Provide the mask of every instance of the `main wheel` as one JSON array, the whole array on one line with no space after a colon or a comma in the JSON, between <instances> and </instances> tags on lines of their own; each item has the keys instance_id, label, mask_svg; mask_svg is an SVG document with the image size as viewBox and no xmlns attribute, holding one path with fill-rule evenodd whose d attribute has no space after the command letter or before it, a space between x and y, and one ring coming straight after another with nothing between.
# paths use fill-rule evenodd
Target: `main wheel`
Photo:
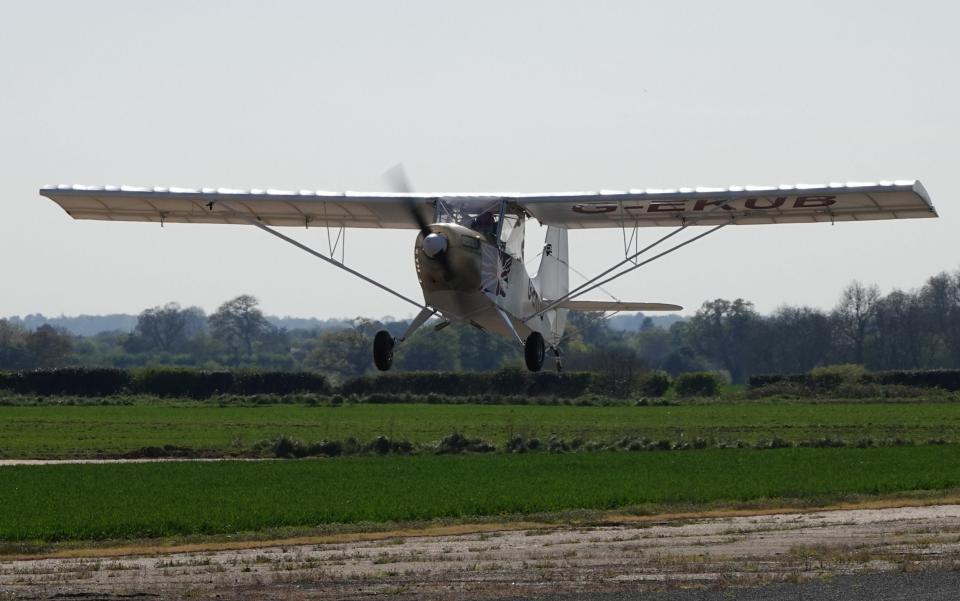
<instances>
[{"instance_id":1,"label":"main wheel","mask_svg":"<svg viewBox=\"0 0 960 601\"><path fill-rule=\"evenodd\" d=\"M373 348L374 362L377 368L381 371L385 371L389 370L392 364L393 356L394 340L391 334L385 330L381 330L375 334Z\"/></svg>"},{"instance_id":2,"label":"main wheel","mask_svg":"<svg viewBox=\"0 0 960 601\"><path fill-rule=\"evenodd\" d=\"M525 344L525 360L528 370L535 372L540 371L544 362L546 347L543 336L538 332L532 332L527 338Z\"/></svg>"}]
</instances>

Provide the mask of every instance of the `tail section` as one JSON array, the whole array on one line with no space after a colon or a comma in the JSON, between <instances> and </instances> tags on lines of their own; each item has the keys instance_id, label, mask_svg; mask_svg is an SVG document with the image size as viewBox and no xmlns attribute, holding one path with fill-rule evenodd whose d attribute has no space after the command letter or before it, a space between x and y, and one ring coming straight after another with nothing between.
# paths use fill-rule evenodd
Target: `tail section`
<instances>
[{"instance_id":1,"label":"tail section","mask_svg":"<svg viewBox=\"0 0 960 601\"><path fill-rule=\"evenodd\" d=\"M548 226L545 241L542 257L535 281L542 299L549 301L560 299L569 292L568 239L567 228ZM549 331L541 332L550 344L554 346L558 344L565 328L567 309L558 308L547 312L544 316L549 323Z\"/></svg>"}]
</instances>

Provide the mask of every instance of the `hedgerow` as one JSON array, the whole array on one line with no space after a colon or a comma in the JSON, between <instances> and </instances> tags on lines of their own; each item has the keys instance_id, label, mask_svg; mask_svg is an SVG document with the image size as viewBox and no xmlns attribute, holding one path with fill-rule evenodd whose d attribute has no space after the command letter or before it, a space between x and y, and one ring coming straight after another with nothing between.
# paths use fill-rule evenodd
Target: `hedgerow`
<instances>
[{"instance_id":1,"label":"hedgerow","mask_svg":"<svg viewBox=\"0 0 960 601\"><path fill-rule=\"evenodd\" d=\"M170 398L217 399L222 403L246 402L267 403L303 402L309 404L336 404L343 401L375 403L563 404L604 405L626 402L651 403L646 399L663 397L671 388L681 397L718 395L723 380L713 372L682 373L674 382L665 372L655 371L624 377L592 372L532 373L511 368L491 373L453 372L402 372L352 378L335 388L323 374L312 372L259 371L255 370L211 371L168 367L131 369L70 367L66 368L0 373L0 390L40 397L100 398L124 395ZM806 374L755 375L750 378L748 396L830 396L838 398L910 398L925 389L960 390L960 370L897 371L869 372L857 364L819 367Z\"/></svg>"},{"instance_id":2,"label":"hedgerow","mask_svg":"<svg viewBox=\"0 0 960 601\"><path fill-rule=\"evenodd\" d=\"M288 395L300 393L335 394L342 396L375 398L372 402L396 402L397 395L430 396L434 398L470 397L477 398L497 397L578 399L590 396L623 398L663 396L672 385L669 376L662 372L650 372L627 378L587 372L554 373L550 372L533 373L512 369L489 373L455 372L403 372L353 378L334 388L323 374L311 372L260 371L253 370L209 371L171 367L128 369L110 368L67 368L3 373L0 377L0 387L22 394L84 396L105 396L121 394L143 394L169 398L205 399L225 395Z\"/></svg>"},{"instance_id":3,"label":"hedgerow","mask_svg":"<svg viewBox=\"0 0 960 601\"><path fill-rule=\"evenodd\" d=\"M344 382L339 388L340 394L355 394L365 396L375 394L433 394L457 396L493 394L504 395L577 397L590 392L603 377L588 372L554 373L533 373L509 369L491 373L457 372L401 372L352 378Z\"/></svg>"},{"instance_id":4,"label":"hedgerow","mask_svg":"<svg viewBox=\"0 0 960 601\"><path fill-rule=\"evenodd\" d=\"M49 396L101 397L122 394L142 394L162 397L206 399L219 395L241 395L246 396L266 394L285 395L300 393L328 394L331 390L328 379L321 374L307 372L235 371L208 371L179 368L149 368L130 370L111 368L59 368L57 369L24 371L4 374L0 378L0 387L22 394Z\"/></svg>"},{"instance_id":5,"label":"hedgerow","mask_svg":"<svg viewBox=\"0 0 960 601\"><path fill-rule=\"evenodd\" d=\"M8 379L8 387L21 394L85 396L107 396L121 393L130 386L131 378L129 371L113 368L58 368L17 372Z\"/></svg>"},{"instance_id":6,"label":"hedgerow","mask_svg":"<svg viewBox=\"0 0 960 601\"><path fill-rule=\"evenodd\" d=\"M788 385L800 395L834 394L840 392L853 392L855 396L867 396L867 390L877 391L876 386L883 387L880 396L905 396L905 394L889 395L898 388L938 388L949 391L960 391L960 370L906 370L870 372L860 366L852 365L838 365L816 368L805 374L775 374L750 376L748 385L750 389L766 388L771 390Z\"/></svg>"}]
</instances>

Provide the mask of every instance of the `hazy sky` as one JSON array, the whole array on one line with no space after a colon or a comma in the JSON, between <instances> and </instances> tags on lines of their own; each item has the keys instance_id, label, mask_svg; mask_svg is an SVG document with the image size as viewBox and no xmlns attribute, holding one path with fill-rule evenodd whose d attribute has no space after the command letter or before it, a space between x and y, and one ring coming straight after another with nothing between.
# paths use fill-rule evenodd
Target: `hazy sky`
<instances>
[{"instance_id":1,"label":"hazy sky","mask_svg":"<svg viewBox=\"0 0 960 601\"><path fill-rule=\"evenodd\" d=\"M960 268L959 215L956 196L960 130L960 10L954 2L556 2L144 2L0 1L0 315L134 312L173 300L210 310L239 293L253 293L271 314L326 317L410 315L413 308L251 227L76 222L36 191L46 183L113 184L345 190L382 190L381 173L401 161L419 191L550 191L919 178L927 186L942 219L861 223L730 227L610 286L622 300L674 302L694 311L705 299L744 297L766 312L784 303L831 307L845 284L855 278L889 289L918 287L932 273ZM415 231L349 230L346 262L419 299L412 254ZM620 230L571 232L571 263L582 272L597 272L623 256ZM327 243L323 229L291 234L321 248ZM647 240L664 232L650 228L641 232Z\"/></svg>"}]
</instances>

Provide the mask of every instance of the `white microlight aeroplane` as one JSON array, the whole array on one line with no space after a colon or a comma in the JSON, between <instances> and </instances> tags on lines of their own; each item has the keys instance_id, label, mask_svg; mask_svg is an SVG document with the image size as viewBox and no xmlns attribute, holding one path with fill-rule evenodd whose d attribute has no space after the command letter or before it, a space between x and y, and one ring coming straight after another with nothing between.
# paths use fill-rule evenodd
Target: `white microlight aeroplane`
<instances>
[{"instance_id":1,"label":"white microlight aeroplane","mask_svg":"<svg viewBox=\"0 0 960 601\"><path fill-rule=\"evenodd\" d=\"M676 311L680 306L658 303L577 300L584 294L729 225L802 223L938 217L927 193L918 181L765 187L758 186L664 190L603 191L598 193L520 194L412 194L401 168L387 172L397 192L385 193L120 187L46 186L39 191L76 219L253 225L384 290L421 309L404 334L397 339L384 330L377 333L373 343L374 362L379 370L390 369L394 349L436 313L442 318L435 330L453 323L469 324L515 341L524 348L526 365L532 372L541 370L548 350L554 354L560 370L560 345L568 310L605 311ZM343 242L345 227L419 229L413 257L425 302L418 302L344 265ZM620 228L623 232L625 258L579 286L569 289L568 228ZM524 260L524 224L531 217L548 227L536 276L528 275ZM327 227L328 251L326 255L282 234L270 226ZM711 226L703 232L641 259L646 254L691 226ZM672 228L669 233L641 248L637 228L651 226Z\"/></svg>"}]
</instances>

